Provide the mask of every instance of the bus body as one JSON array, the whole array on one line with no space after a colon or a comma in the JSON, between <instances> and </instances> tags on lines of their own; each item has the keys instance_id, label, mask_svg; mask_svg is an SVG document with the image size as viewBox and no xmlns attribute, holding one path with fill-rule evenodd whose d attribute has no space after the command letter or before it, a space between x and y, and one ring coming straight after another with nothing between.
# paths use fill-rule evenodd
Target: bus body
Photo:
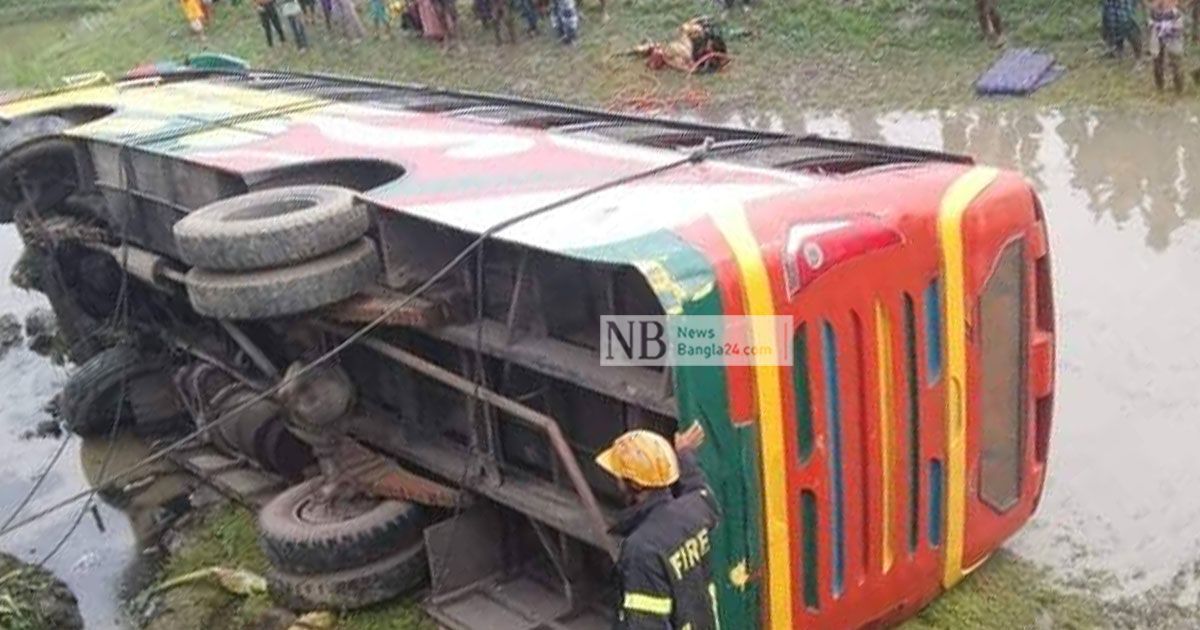
<instances>
[{"instance_id":1,"label":"bus body","mask_svg":"<svg viewBox=\"0 0 1200 630\"><path fill-rule=\"evenodd\" d=\"M471 272L454 276L446 290L471 305L483 290L483 322L473 313L388 325L394 343L469 377L463 353L481 346L498 391L555 418L609 521L617 506L611 482L590 462L594 453L627 428L650 428L667 434L698 420L709 434L699 458L724 511L712 550L721 622L731 628L844 628L888 625L906 619L981 563L1031 517L1044 486L1054 387L1054 321L1045 218L1030 185L1015 174L975 165L967 158L917 150L642 118L544 102L333 77L254 70L246 73L187 72L12 98L0 105L0 121L53 117L70 123L52 143L73 174L73 189L94 195L93 219L128 242L171 261L178 257L170 226L190 211L232 194L300 183L332 183L354 189L373 214L371 233L383 259L379 290L404 293L486 228L533 208L701 151L695 163L596 193L494 235L482 289ZM606 315L789 315L794 323L793 364L601 368L598 361L599 318ZM497 477L464 484L510 522L515 514L555 530L579 601L603 609L611 558L597 552L606 542L591 534L550 450L537 434L511 429L497 413L497 442L486 453ZM347 361L363 395L391 413L387 422L360 433L362 441L446 482L476 418L458 398L364 352ZM445 625L472 626L446 606L430 608ZM0 171L32 151L0 153ZM578 613L559 623L587 627Z\"/></svg>"}]
</instances>

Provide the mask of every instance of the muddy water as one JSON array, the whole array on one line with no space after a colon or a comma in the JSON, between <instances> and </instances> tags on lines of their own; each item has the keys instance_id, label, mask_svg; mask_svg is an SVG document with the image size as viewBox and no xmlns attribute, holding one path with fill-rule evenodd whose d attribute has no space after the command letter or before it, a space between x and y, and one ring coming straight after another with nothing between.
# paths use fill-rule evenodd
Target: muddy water
<instances>
[{"instance_id":1,"label":"muddy water","mask_svg":"<svg viewBox=\"0 0 1200 630\"><path fill-rule=\"evenodd\" d=\"M1200 557L1200 430L1194 411L1200 408L1200 286L1193 280L1200 268L1200 119L1172 113L1003 112L981 110L958 113L931 112L717 116L722 122L966 152L985 162L1022 171L1040 193L1050 220L1059 318L1059 386L1048 490L1035 520L1009 544L1016 552L1074 577L1098 571L1116 577L1124 594L1171 582L1177 575L1193 581L1192 566ZM46 415L40 408L62 382L64 371L20 348L0 359L0 483L0 514L6 514L57 445L51 440L20 441L16 435ZM134 531L117 510L101 506L108 533L100 534L89 517L49 566L77 592L91 629L119 626L119 599L137 579L139 554ZM0 547L28 559L39 559L60 537L74 513L67 512L0 542ZM98 460L75 446L67 452L35 504L45 504L85 486L84 463ZM8 286L6 272L0 282L0 310L22 313L43 301ZM16 235L4 227L0 231L0 270L8 270L20 250Z\"/></svg>"},{"instance_id":2,"label":"muddy water","mask_svg":"<svg viewBox=\"0 0 1200 630\"><path fill-rule=\"evenodd\" d=\"M1200 119L1176 113L1003 112L980 110L956 113L928 112L731 116L735 124L971 153L982 162L1025 172L1038 191L1049 216L1059 324L1059 380L1048 487L1036 519L1009 544L1014 550L1075 578L1099 573L1118 578L1120 592L1132 593L1167 584L1177 577L1195 587L1200 548L1200 462L1200 283Z\"/></svg>"},{"instance_id":3,"label":"muddy water","mask_svg":"<svg viewBox=\"0 0 1200 630\"><path fill-rule=\"evenodd\" d=\"M60 388L67 370L20 346L0 358L0 478L0 519L7 519L16 503L26 494L38 472L46 466L59 443L54 439L20 439L20 433L49 417L42 407ZM104 629L124 627L118 608L126 585L137 583L141 561L133 529L122 513L103 503L97 508L107 531L100 533L92 516L85 518L67 542L46 565L76 593L89 628ZM28 514L87 487L88 479L96 475L107 445L74 439L23 514ZM65 534L79 512L72 507L0 540L0 549L32 562L41 561ZM0 283L0 311L22 315L45 302L40 295L21 291L8 284L8 271L21 251L20 240L10 226L0 227L0 269L4 278ZM131 446L124 443L117 445L110 466L116 466Z\"/></svg>"}]
</instances>

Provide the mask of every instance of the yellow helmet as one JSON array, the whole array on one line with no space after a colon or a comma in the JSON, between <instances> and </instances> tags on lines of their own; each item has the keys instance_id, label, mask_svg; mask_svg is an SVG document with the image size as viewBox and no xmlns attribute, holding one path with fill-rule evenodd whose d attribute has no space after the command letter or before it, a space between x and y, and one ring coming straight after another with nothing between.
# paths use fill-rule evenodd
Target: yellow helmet
<instances>
[{"instance_id":1,"label":"yellow helmet","mask_svg":"<svg viewBox=\"0 0 1200 630\"><path fill-rule=\"evenodd\" d=\"M654 488L668 487L679 479L679 466L676 452L668 440L659 434L646 430L632 430L618 437L609 448L597 455L595 461L602 468L616 477L631 481L643 487Z\"/></svg>"}]
</instances>

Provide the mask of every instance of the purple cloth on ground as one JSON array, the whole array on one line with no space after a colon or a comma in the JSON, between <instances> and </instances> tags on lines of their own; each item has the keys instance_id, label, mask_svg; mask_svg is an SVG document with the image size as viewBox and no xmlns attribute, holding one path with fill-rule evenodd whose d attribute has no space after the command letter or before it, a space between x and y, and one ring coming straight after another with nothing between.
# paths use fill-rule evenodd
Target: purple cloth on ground
<instances>
[{"instance_id":1,"label":"purple cloth on ground","mask_svg":"<svg viewBox=\"0 0 1200 630\"><path fill-rule=\"evenodd\" d=\"M1007 50L999 59L980 76L976 83L976 90L979 95L1028 95L1062 76L1065 71L1063 67L1057 64L1053 55L1028 48Z\"/></svg>"}]
</instances>

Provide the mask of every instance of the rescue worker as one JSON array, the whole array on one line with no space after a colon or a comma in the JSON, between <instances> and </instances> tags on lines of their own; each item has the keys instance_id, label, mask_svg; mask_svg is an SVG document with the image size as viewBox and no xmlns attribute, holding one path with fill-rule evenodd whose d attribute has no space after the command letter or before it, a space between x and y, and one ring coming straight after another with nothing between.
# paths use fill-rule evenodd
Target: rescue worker
<instances>
[{"instance_id":1,"label":"rescue worker","mask_svg":"<svg viewBox=\"0 0 1200 630\"><path fill-rule=\"evenodd\" d=\"M716 593L710 566L714 530L720 518L719 507L695 458L695 451L705 438L702 426L695 424L685 432L676 435L674 448L666 438L652 431L634 430L619 436L609 448L596 456L596 463L615 477L630 507L620 517L613 531L624 538L617 562L620 585L620 599L615 627L620 630L664 629L714 630L718 627Z\"/></svg>"}]
</instances>

